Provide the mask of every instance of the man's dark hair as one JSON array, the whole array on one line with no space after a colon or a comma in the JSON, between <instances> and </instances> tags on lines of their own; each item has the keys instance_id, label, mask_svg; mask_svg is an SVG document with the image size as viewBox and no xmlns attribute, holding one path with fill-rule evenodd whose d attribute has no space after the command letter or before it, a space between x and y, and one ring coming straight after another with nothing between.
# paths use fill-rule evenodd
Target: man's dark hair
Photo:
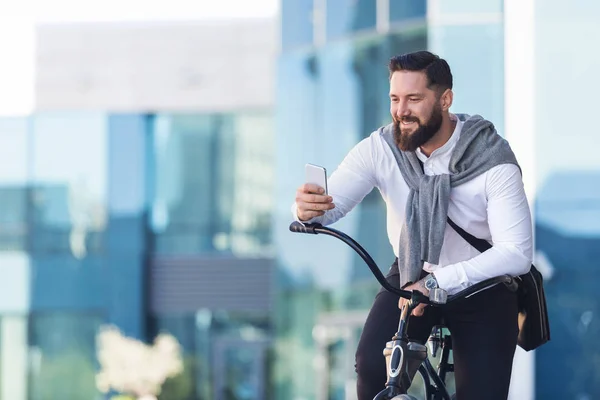
<instances>
[{"instance_id":1,"label":"man's dark hair","mask_svg":"<svg viewBox=\"0 0 600 400\"><path fill-rule=\"evenodd\" d=\"M430 52L426 51L418 51L416 52L399 55L391 58L388 66L391 79L392 74L397 71L421 71L426 74L428 81L428 88L435 90L440 94L447 89L452 89L453 85L453 77L449 65L445 60Z\"/></svg>"}]
</instances>

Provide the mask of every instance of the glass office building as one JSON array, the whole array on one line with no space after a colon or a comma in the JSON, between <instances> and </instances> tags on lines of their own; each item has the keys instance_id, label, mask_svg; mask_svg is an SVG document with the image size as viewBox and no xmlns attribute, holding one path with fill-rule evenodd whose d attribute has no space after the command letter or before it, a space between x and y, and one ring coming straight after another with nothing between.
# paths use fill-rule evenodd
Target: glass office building
<instances>
[{"instance_id":1,"label":"glass office building","mask_svg":"<svg viewBox=\"0 0 600 400\"><path fill-rule=\"evenodd\" d=\"M354 397L354 352L364 319L379 285L353 251L332 238L296 235L286 232L292 217L290 209L297 188L304 180L304 163L321 164L331 173L356 143L389 121L387 62L392 55L426 48L449 60L455 79L453 111L481 115L493 121L500 134L510 139L524 169L526 188L535 218L536 262L545 275L553 341L534 353L518 354L520 367L515 368L512 398L568 398L591 399L600 396L596 338L600 326L597 318L600 301L594 288L600 236L600 164L595 153L600 141L588 116L593 115L593 97L599 87L594 78L600 59L584 39L597 36L600 8L585 1L566 2L436 0L424 1L377 1L297 0L281 2L282 50L278 61L277 140L277 197L274 232L278 253L277 332L274 398L347 399ZM352 212L333 226L358 239L386 272L393 258L386 232L386 216L380 195L374 191Z\"/></svg>"},{"instance_id":2,"label":"glass office building","mask_svg":"<svg viewBox=\"0 0 600 400\"><path fill-rule=\"evenodd\" d=\"M275 136L273 112L273 60L277 42L274 19L254 18L215 24L203 21L130 21L86 23L36 23L29 21L10 24L8 32L21 40L0 41L0 53L13 64L0 67L0 83L10 81L17 68L22 73L13 85L3 85L0 97L0 367L0 400L96 400L108 398L97 391L94 374L99 370L96 337L103 325L113 324L124 334L151 344L159 332L173 333L183 349L184 372L164 384L160 400L228 399L233 398L264 399L267 395L273 323L275 269L272 230Z\"/></svg>"},{"instance_id":3,"label":"glass office building","mask_svg":"<svg viewBox=\"0 0 600 400\"><path fill-rule=\"evenodd\" d=\"M138 115L85 112L45 112L24 118L0 118L0 153L4 164L0 173L0 267L1 279L0 356L0 399L98 399L94 376L97 368L95 335L103 324L114 324L127 336L151 341L158 332L167 331L175 335L184 348L186 372L165 386L163 396L170 399L226 398L224 393L252 392L259 396L266 391L267 352L270 335L271 218L273 181L273 128L271 110L255 110L235 113ZM240 367L253 371L241 380ZM253 288L239 287L238 277ZM240 343L246 345L243 352L233 351Z\"/></svg>"},{"instance_id":4,"label":"glass office building","mask_svg":"<svg viewBox=\"0 0 600 400\"><path fill-rule=\"evenodd\" d=\"M534 51L533 59L535 108L533 112L535 137L536 196L535 200L537 247L553 265L553 275L547 286L553 341L538 353L536 367L536 391L539 398L569 398L592 399L600 397L599 363L600 349L597 340L600 329L600 300L595 283L600 276L600 158L597 154L600 138L594 123L595 94L600 88L600 83L593 77L600 66L600 56L588 39L600 35L600 27L596 22L600 15L600 5L594 2L576 1L568 3L553 0L535 3L533 35Z\"/></svg>"}]
</instances>

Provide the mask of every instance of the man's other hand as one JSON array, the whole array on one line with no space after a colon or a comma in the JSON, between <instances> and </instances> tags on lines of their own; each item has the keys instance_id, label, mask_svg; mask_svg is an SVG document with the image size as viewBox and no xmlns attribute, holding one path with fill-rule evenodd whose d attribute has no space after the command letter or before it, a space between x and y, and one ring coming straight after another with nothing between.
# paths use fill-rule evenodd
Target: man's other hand
<instances>
[{"instance_id":1,"label":"man's other hand","mask_svg":"<svg viewBox=\"0 0 600 400\"><path fill-rule=\"evenodd\" d=\"M420 281L405 287L404 290L411 291L416 290L428 297L429 296L429 292L426 288L424 284L424 280L420 280ZM422 316L427 305L428 304L420 304L413 310L412 315L417 316ZM402 309L405 303L406 303L410 300L401 297L399 301L399 308Z\"/></svg>"}]
</instances>

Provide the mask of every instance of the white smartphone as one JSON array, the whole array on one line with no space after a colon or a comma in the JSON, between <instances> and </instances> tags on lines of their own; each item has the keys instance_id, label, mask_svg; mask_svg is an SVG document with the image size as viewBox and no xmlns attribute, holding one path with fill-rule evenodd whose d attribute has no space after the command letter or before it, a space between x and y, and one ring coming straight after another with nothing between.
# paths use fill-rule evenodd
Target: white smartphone
<instances>
[{"instance_id":1,"label":"white smartphone","mask_svg":"<svg viewBox=\"0 0 600 400\"><path fill-rule=\"evenodd\" d=\"M327 181L327 173L324 167L308 163L305 166L306 178L305 183L316 184L325 189L325 194L328 194Z\"/></svg>"}]
</instances>

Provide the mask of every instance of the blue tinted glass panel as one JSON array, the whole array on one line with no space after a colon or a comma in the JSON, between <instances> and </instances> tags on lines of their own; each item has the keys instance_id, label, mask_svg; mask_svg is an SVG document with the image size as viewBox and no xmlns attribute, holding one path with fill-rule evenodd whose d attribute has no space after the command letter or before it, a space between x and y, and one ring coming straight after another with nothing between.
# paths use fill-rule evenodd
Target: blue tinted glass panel
<instances>
[{"instance_id":1,"label":"blue tinted glass panel","mask_svg":"<svg viewBox=\"0 0 600 400\"><path fill-rule=\"evenodd\" d=\"M376 1L372 0L328 0L326 11L326 23L327 39L333 39L345 36L357 31L368 30L374 30L376 26Z\"/></svg>"},{"instance_id":2,"label":"blue tinted glass panel","mask_svg":"<svg viewBox=\"0 0 600 400\"><path fill-rule=\"evenodd\" d=\"M118 114L109 116L109 137L108 194L109 220L104 261L104 297L110 320L126 334L136 337L144 337L145 316L144 311L144 301L146 265L146 256L149 252L147 218L149 203L151 163L151 137L149 130L151 117L141 114Z\"/></svg>"},{"instance_id":3,"label":"blue tinted glass panel","mask_svg":"<svg viewBox=\"0 0 600 400\"><path fill-rule=\"evenodd\" d=\"M479 114L493 122L499 133L504 135L504 50L503 27L502 23L497 23L480 25L432 26L429 31L430 50L440 55L449 63L454 79L454 99L450 112L472 114Z\"/></svg>"},{"instance_id":4,"label":"blue tinted glass panel","mask_svg":"<svg viewBox=\"0 0 600 400\"><path fill-rule=\"evenodd\" d=\"M202 399L215 398L210 393L234 393L230 398L256 400L264 400L267 385L265 356L266 344L265 338L269 323L262 316L236 315L205 309L203 309L194 314L180 314L153 316L151 321L157 332L166 332L174 336L182 346L185 368L182 374L166 382L161 393L165 398L182 399ZM250 352L253 357L246 357L248 350L255 350ZM231 379L213 378L223 376L231 377ZM241 346L246 350L242 352L238 351ZM240 368L243 364L250 368Z\"/></svg>"},{"instance_id":5,"label":"blue tinted glass panel","mask_svg":"<svg viewBox=\"0 0 600 400\"><path fill-rule=\"evenodd\" d=\"M405 1L389 0L389 16L391 22L400 22L409 19L418 18L426 17L427 1L425 0L417 0Z\"/></svg>"},{"instance_id":6,"label":"blue tinted glass panel","mask_svg":"<svg viewBox=\"0 0 600 400\"><path fill-rule=\"evenodd\" d=\"M0 251L26 250L27 223L27 196L30 158L29 151L29 120L25 118L0 118L0 159L2 163L0 170Z\"/></svg>"},{"instance_id":7,"label":"blue tinted glass panel","mask_svg":"<svg viewBox=\"0 0 600 400\"><path fill-rule=\"evenodd\" d=\"M29 328L29 347L30 351L28 398L32 400L59 399L87 399L98 398L99 394L96 388L96 335L104 318L100 315L89 313L78 313L50 312L42 314L31 314ZM77 384L72 384L75 376Z\"/></svg>"},{"instance_id":8,"label":"blue tinted glass panel","mask_svg":"<svg viewBox=\"0 0 600 400\"><path fill-rule=\"evenodd\" d=\"M157 238L156 251L160 253L191 253L216 252L240 254L255 254L267 251L270 247L271 216L273 179L273 138L272 115L267 112L203 115L164 115L156 117L154 133L155 169L154 197L151 224Z\"/></svg>"},{"instance_id":9,"label":"blue tinted glass panel","mask_svg":"<svg viewBox=\"0 0 600 400\"><path fill-rule=\"evenodd\" d=\"M53 255L45 253L32 255L32 269L36 273L32 274L31 285L31 308L35 311L61 309L71 310L102 309L109 303L111 290L109 285L110 279L106 265L99 257L86 257L81 260L74 259L71 254L61 255Z\"/></svg>"},{"instance_id":10,"label":"blue tinted glass panel","mask_svg":"<svg viewBox=\"0 0 600 400\"><path fill-rule=\"evenodd\" d=\"M184 315L152 317L152 324L155 328L157 333L167 333L173 335L181 345L184 365L184 371L179 375L166 381L161 391L161 395L169 398L178 399L201 398L211 398L213 387L210 377L212 372L210 333L209 327L205 325L203 318L198 318L193 314L184 314ZM207 320L210 324L210 312Z\"/></svg>"},{"instance_id":11,"label":"blue tinted glass panel","mask_svg":"<svg viewBox=\"0 0 600 400\"><path fill-rule=\"evenodd\" d=\"M119 114L110 116L108 122L109 134L108 149L108 168L109 176L107 201L110 209L111 216L139 216L146 212L149 202L149 169L150 123L151 117L144 115Z\"/></svg>"},{"instance_id":12,"label":"blue tinted glass panel","mask_svg":"<svg viewBox=\"0 0 600 400\"><path fill-rule=\"evenodd\" d=\"M597 111L597 72L600 68L600 54L590 48L590 43L582 38L600 37L600 27L597 22L600 11L600 3L579 0L567 3L555 0L535 2L534 67L535 87L535 166L536 188L535 208L536 228L536 248L545 258L552 274L545 284L553 340L536 351L536 395L540 398L600 398L600 381L597 374L600 351L596 343L600 332L600 305L596 283L600 277L598 262L600 255L600 158L598 154L598 133L595 122ZM557 60L574 60L557 66Z\"/></svg>"},{"instance_id":13,"label":"blue tinted glass panel","mask_svg":"<svg viewBox=\"0 0 600 400\"><path fill-rule=\"evenodd\" d=\"M107 119L103 114L85 113L48 113L35 116L33 122L32 150L32 198L33 252L51 252L70 253L79 258L83 257L87 254L100 252L102 248L103 232L106 228L107 166Z\"/></svg>"},{"instance_id":14,"label":"blue tinted glass panel","mask_svg":"<svg viewBox=\"0 0 600 400\"><path fill-rule=\"evenodd\" d=\"M313 41L313 0L287 0L280 2L281 10L281 34L282 46L284 51L298 46L310 45Z\"/></svg>"},{"instance_id":15,"label":"blue tinted glass panel","mask_svg":"<svg viewBox=\"0 0 600 400\"><path fill-rule=\"evenodd\" d=\"M152 228L157 235L156 251L160 253L183 253L212 251L212 226L215 222L212 216L216 214L216 202L211 194L216 185L217 178L215 174L217 162L214 156L220 123L227 123L213 116L179 116L165 115L156 117L154 132L155 166L155 195L152 214Z\"/></svg>"}]
</instances>

